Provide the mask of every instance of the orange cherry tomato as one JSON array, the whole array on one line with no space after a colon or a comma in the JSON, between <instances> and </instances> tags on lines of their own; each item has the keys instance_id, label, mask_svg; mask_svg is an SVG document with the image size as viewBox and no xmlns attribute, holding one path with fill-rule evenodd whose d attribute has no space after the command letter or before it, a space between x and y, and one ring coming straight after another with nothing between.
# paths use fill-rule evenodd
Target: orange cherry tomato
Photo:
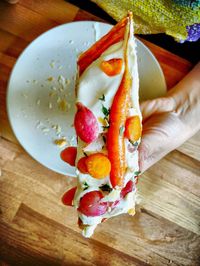
<instances>
[{"instance_id":1,"label":"orange cherry tomato","mask_svg":"<svg viewBox=\"0 0 200 266\"><path fill-rule=\"evenodd\" d=\"M121 58L114 58L112 59L111 59L107 61L102 61L100 65L101 70L109 76L114 76L120 73L122 69L122 64L123 62Z\"/></svg>"},{"instance_id":2,"label":"orange cherry tomato","mask_svg":"<svg viewBox=\"0 0 200 266\"><path fill-rule=\"evenodd\" d=\"M141 137L141 133L142 129L140 120L139 116L131 116L133 117L129 117L126 121L125 125L125 129L124 136L130 140L133 141L137 141Z\"/></svg>"},{"instance_id":3,"label":"orange cherry tomato","mask_svg":"<svg viewBox=\"0 0 200 266\"><path fill-rule=\"evenodd\" d=\"M109 160L107 156L101 153L96 153L91 155L86 158L86 163L87 169L90 175L95 178L100 179L104 178L108 175L109 175L111 169L111 165Z\"/></svg>"}]
</instances>

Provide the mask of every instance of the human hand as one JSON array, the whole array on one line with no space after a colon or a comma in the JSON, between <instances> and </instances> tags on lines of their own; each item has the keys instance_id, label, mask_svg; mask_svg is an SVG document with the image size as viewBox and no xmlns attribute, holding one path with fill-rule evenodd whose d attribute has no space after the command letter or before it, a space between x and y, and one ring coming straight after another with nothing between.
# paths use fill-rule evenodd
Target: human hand
<instances>
[{"instance_id":1,"label":"human hand","mask_svg":"<svg viewBox=\"0 0 200 266\"><path fill-rule=\"evenodd\" d=\"M159 98L141 103L141 109L143 117L143 127L142 140L139 148L140 156L140 166L141 172L143 172L171 151L175 149L183 143L200 129L200 77L200 64L198 64L185 78L172 89L169 92L165 97Z\"/></svg>"}]
</instances>

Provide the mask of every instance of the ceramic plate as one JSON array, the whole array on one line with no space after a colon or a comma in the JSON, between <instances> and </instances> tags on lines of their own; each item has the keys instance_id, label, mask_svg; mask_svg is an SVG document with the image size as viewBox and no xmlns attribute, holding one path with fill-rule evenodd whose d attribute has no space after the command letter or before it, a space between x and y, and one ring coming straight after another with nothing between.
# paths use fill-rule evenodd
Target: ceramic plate
<instances>
[{"instance_id":1,"label":"ceramic plate","mask_svg":"<svg viewBox=\"0 0 200 266\"><path fill-rule=\"evenodd\" d=\"M27 47L18 59L11 74L8 87L7 102L7 106L9 118L12 128L18 140L27 152L36 160L45 166L59 173L74 176L75 172L74 168L63 162L60 158L60 152L65 146L72 145L76 145L75 132L73 125L73 119L75 110L74 105L75 96L74 93L74 88L76 72L76 61L79 53L89 48L93 43L110 30L112 26L104 23L92 22L77 22L65 24L54 28L41 35ZM147 47L137 39L137 44L140 84L140 95L141 99L148 99L157 97L166 93L166 86L163 73L156 59ZM54 143L59 140L63 140L66 144L62 148Z\"/></svg>"}]
</instances>

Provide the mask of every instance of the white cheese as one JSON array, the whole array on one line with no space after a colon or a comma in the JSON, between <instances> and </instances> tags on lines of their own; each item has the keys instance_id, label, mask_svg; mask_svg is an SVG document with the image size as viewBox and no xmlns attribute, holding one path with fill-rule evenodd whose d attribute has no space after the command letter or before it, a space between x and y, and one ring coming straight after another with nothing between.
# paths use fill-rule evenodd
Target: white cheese
<instances>
[{"instance_id":1,"label":"white cheese","mask_svg":"<svg viewBox=\"0 0 200 266\"><path fill-rule=\"evenodd\" d=\"M116 58L120 58L124 59L124 41L121 41L115 44L110 47L96 60L83 72L79 80L77 92L77 102L80 102L91 110L96 117L99 124L100 132L101 133L103 132L103 128L99 118L104 119L104 115L102 111L102 104L108 109L112 106L112 102L121 82L124 72L124 64L123 62L121 73L111 77L107 75L99 68L102 61ZM120 198L121 189L114 189L103 198L102 201L107 202L114 202L120 199L120 202L113 208L109 207L106 213L100 216L93 217L89 217L79 212L79 216L85 226L82 234L86 237L90 237L97 225L101 222L103 218L109 218L120 214L129 212L129 210L135 208L136 194L136 187L132 192L128 193L125 198L121 199ZM136 46L133 34L131 34L128 43L128 66L132 77L131 106L129 110L128 116L139 115L141 119L141 114L139 108L138 93L139 83L136 50ZM88 192L96 190L100 190L99 186L106 184L110 184L109 176L103 179L96 179L88 174L82 174L77 170L78 181L78 186L73 203L76 208L78 208L80 199ZM129 145L132 145L126 138L125 143L125 154L127 169L124 178L124 185L131 179L135 184L134 172L139 171L138 160L138 153L137 148L130 149ZM79 159L83 157L85 151L87 154L96 152L107 152L105 143L102 140L102 134L100 136L95 142L88 145L78 138L78 147L77 151L76 166ZM87 183L88 188L84 190L84 183ZM98 99L105 95L105 101ZM101 146L105 146L103 151ZM132 28L130 32L134 32ZM139 145L140 140L138 142Z\"/></svg>"}]
</instances>

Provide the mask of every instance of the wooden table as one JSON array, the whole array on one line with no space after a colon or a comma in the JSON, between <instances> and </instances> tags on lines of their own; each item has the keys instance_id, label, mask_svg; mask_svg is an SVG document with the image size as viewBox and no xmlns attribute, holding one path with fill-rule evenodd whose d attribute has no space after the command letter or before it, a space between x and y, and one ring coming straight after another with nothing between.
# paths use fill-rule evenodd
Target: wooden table
<instances>
[{"instance_id":1,"label":"wooden table","mask_svg":"<svg viewBox=\"0 0 200 266\"><path fill-rule=\"evenodd\" d=\"M100 20L100 19L64 1L43 0L21 0L19 4L13 6L1 1L0 6L0 116L1 134L0 145L0 165L1 169L0 182L0 257L3 265L134 265L200 265L200 161L200 154L199 150L200 134L196 135L179 148L168 155L145 173L139 183L139 189L142 200L135 217L124 215L120 217L116 217L99 226L94 236L90 239L83 239L76 224L76 214L74 209L61 205L60 198L63 192L74 184L75 180L53 172L47 169L31 158L17 142L9 125L6 110L6 87L10 72L18 56L29 43L43 32L57 25L77 20ZM192 67L190 63L148 42L144 41L158 59L163 69L169 88L178 82Z\"/></svg>"}]
</instances>

